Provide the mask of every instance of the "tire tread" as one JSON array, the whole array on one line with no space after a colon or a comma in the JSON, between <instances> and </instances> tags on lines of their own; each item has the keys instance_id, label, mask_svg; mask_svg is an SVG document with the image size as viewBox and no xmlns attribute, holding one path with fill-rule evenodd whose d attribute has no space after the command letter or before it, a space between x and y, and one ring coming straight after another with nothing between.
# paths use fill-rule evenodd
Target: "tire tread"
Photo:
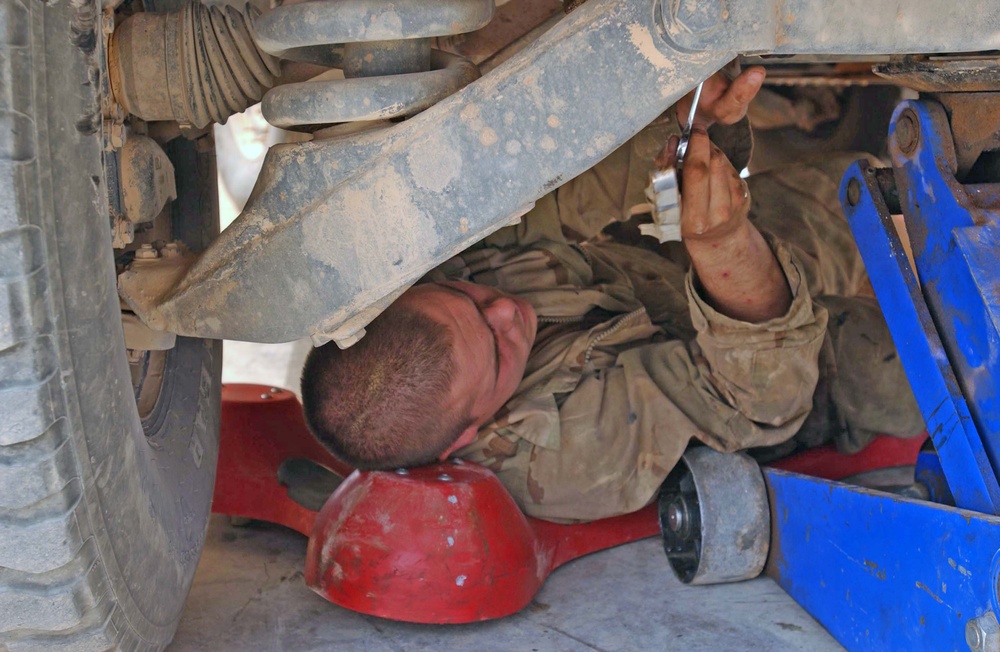
<instances>
[{"instance_id":1,"label":"tire tread","mask_svg":"<svg viewBox=\"0 0 1000 652\"><path fill-rule=\"evenodd\" d=\"M38 198L28 181L41 178L36 154L38 126L32 113L34 81L25 77L32 63L32 19L30 7L19 0L0 0L0 50L4 51L1 74L10 86L0 96L0 307L0 410L5 423L0 433L0 486L5 490L0 499L0 652L23 652L35 650L106 650L114 646L119 629L112 625L112 608L100 608L109 585L94 541L83 541L77 517L82 495L81 476L74 440L66 434L68 414L55 325L57 305L52 292L52 253L47 251L42 227L29 221Z\"/></svg>"}]
</instances>

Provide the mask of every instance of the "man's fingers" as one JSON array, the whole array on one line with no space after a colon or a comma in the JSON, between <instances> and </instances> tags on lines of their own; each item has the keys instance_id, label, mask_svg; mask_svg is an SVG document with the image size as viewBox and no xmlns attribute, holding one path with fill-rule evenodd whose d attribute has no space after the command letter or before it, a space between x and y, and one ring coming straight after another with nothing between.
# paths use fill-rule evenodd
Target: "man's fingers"
<instances>
[{"instance_id":1,"label":"man's fingers","mask_svg":"<svg viewBox=\"0 0 1000 652\"><path fill-rule=\"evenodd\" d=\"M738 174L729 174L729 183L731 200L734 207L738 207L744 212L749 211L749 201L750 201L748 184L744 179L740 178Z\"/></svg>"},{"instance_id":2,"label":"man's fingers","mask_svg":"<svg viewBox=\"0 0 1000 652\"><path fill-rule=\"evenodd\" d=\"M709 174L711 155L711 144L706 132L697 128L692 132L685 157L682 175L682 222L687 221L697 232L697 225L702 224L707 220L709 203Z\"/></svg>"},{"instance_id":3,"label":"man's fingers","mask_svg":"<svg viewBox=\"0 0 1000 652\"><path fill-rule=\"evenodd\" d=\"M659 168L664 168L674 166L676 161L676 153L679 142L679 137L675 135L670 137L664 147L654 160L654 167Z\"/></svg>"},{"instance_id":4,"label":"man's fingers","mask_svg":"<svg viewBox=\"0 0 1000 652\"><path fill-rule=\"evenodd\" d=\"M709 218L704 229L695 231L696 234L701 235L709 229L723 227L730 219L733 211L734 199L731 194L730 181L731 177L729 172L732 168L725 156L718 148L713 148L710 166L710 196L708 212Z\"/></svg>"},{"instance_id":5,"label":"man's fingers","mask_svg":"<svg viewBox=\"0 0 1000 652\"><path fill-rule=\"evenodd\" d=\"M717 121L726 124L732 124L742 119L746 113L750 103L761 88L765 77L765 69L760 66L754 66L745 70L731 83L726 91L716 102L714 108L714 116Z\"/></svg>"}]
</instances>

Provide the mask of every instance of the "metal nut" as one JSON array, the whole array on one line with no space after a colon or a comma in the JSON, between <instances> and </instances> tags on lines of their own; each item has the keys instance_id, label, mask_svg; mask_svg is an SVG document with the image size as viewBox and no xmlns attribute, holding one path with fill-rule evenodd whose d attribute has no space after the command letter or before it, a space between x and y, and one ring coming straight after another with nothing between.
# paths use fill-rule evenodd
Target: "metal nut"
<instances>
[{"instance_id":1,"label":"metal nut","mask_svg":"<svg viewBox=\"0 0 1000 652\"><path fill-rule=\"evenodd\" d=\"M992 612L988 612L982 616L968 620L966 627L966 641L970 649L976 652L991 652L1000 649L1000 625Z\"/></svg>"},{"instance_id":2,"label":"metal nut","mask_svg":"<svg viewBox=\"0 0 1000 652\"><path fill-rule=\"evenodd\" d=\"M135 260L153 260L159 258L159 252L148 243L143 243L135 252Z\"/></svg>"},{"instance_id":3,"label":"metal nut","mask_svg":"<svg viewBox=\"0 0 1000 652\"><path fill-rule=\"evenodd\" d=\"M716 0L697 1L685 0L672 0L671 15L676 25L693 34L698 34L706 32L714 28L720 23L722 16L722 4Z\"/></svg>"},{"instance_id":4,"label":"metal nut","mask_svg":"<svg viewBox=\"0 0 1000 652\"><path fill-rule=\"evenodd\" d=\"M110 120L103 120L103 130L105 142L105 150L109 151L121 149L124 145L127 137L126 129L124 124Z\"/></svg>"},{"instance_id":5,"label":"metal nut","mask_svg":"<svg viewBox=\"0 0 1000 652\"><path fill-rule=\"evenodd\" d=\"M177 242L171 242L165 244L162 249L161 254L166 258L174 257L179 255L182 251L180 244Z\"/></svg>"},{"instance_id":6,"label":"metal nut","mask_svg":"<svg viewBox=\"0 0 1000 652\"><path fill-rule=\"evenodd\" d=\"M129 220L121 216L115 216L112 231L112 245L114 249L122 249L134 241L134 224Z\"/></svg>"},{"instance_id":7,"label":"metal nut","mask_svg":"<svg viewBox=\"0 0 1000 652\"><path fill-rule=\"evenodd\" d=\"M113 11L109 12L105 12L102 16L101 24L103 35L108 36L113 33L115 26L115 19Z\"/></svg>"}]
</instances>

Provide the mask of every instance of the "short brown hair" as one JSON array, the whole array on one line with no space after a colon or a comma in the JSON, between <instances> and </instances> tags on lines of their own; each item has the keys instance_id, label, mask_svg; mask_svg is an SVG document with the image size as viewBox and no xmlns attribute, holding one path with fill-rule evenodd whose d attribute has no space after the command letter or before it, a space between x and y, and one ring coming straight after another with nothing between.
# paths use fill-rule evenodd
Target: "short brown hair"
<instances>
[{"instance_id":1,"label":"short brown hair","mask_svg":"<svg viewBox=\"0 0 1000 652\"><path fill-rule=\"evenodd\" d=\"M442 414L442 403L450 396L454 366L452 351L454 339L446 327L411 307L396 304L388 309L368 326L366 335L349 349L341 350L333 343L312 349L303 368L301 387L306 421L312 432L332 453L345 462L361 469L386 469L420 465L436 461L472 422L464 410L456 415Z\"/></svg>"}]
</instances>

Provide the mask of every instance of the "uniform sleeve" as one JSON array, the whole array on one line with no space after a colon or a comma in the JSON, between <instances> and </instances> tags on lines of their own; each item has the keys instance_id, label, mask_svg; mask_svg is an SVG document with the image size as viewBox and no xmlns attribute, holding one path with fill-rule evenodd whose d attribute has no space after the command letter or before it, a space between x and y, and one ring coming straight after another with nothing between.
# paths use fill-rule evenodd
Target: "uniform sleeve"
<instances>
[{"instance_id":1,"label":"uniform sleeve","mask_svg":"<svg viewBox=\"0 0 1000 652\"><path fill-rule=\"evenodd\" d=\"M559 415L561 437L558 449L520 443L526 464L512 465L509 474L499 473L523 509L532 516L559 521L587 520L631 512L650 502L693 438L724 452L780 443L794 436L808 415L818 377L818 354L823 342L828 313L810 299L799 265L784 245L770 242L792 288L793 302L785 315L758 325L734 320L714 311L696 292L689 275L687 285L690 309L698 335L694 341L675 340L643 343L616 354L607 365L585 372L576 388L560 400Z\"/></svg>"},{"instance_id":2,"label":"uniform sleeve","mask_svg":"<svg viewBox=\"0 0 1000 652\"><path fill-rule=\"evenodd\" d=\"M781 443L794 435L809 413L819 373L818 356L823 343L827 321L827 311L812 301L800 267L786 246L771 240L772 247L792 290L794 300L785 315L763 323L753 324L729 318L713 309L696 291L690 272L686 281L692 321L698 333L694 342L676 342L643 346L620 355L619 362L627 371L628 382L651 380L686 416L697 428L695 436L714 448L726 452Z\"/></svg>"}]
</instances>

